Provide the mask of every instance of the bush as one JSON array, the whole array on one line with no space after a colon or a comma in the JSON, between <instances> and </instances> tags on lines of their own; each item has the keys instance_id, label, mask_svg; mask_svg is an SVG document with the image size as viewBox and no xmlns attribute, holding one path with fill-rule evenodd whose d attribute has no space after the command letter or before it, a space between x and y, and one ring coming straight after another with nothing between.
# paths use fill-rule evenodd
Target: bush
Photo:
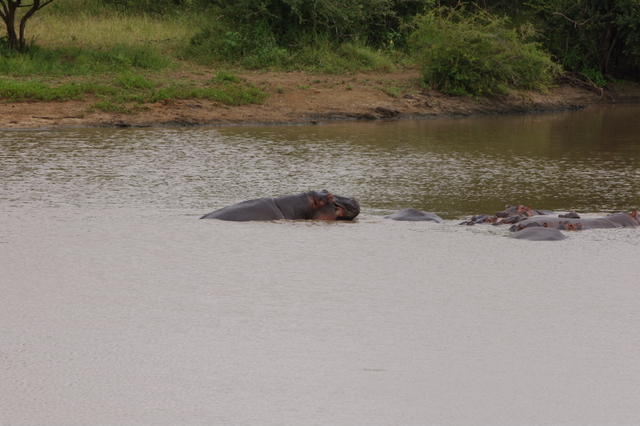
<instances>
[{"instance_id":1,"label":"bush","mask_svg":"<svg viewBox=\"0 0 640 426\"><path fill-rule=\"evenodd\" d=\"M477 96L504 93L510 88L539 89L546 89L559 69L552 61L549 55L542 51L537 43L526 40L533 35L532 27L523 27L518 31L508 28L509 22L507 18L498 18L482 11L472 14L467 13L464 9L436 8L432 12L416 17L416 29L410 39L410 44L418 58L422 68L421 77L425 83L446 93L459 95L468 94Z\"/></svg>"},{"instance_id":2,"label":"bush","mask_svg":"<svg viewBox=\"0 0 640 426\"><path fill-rule=\"evenodd\" d=\"M323 37L301 36L295 46L283 47L278 45L274 38L265 31L263 37L242 38L238 32L210 29L193 38L185 54L200 63L209 65L221 62L231 63L249 69L308 70L326 73L336 73L375 69L389 71L395 66L389 57L391 52L373 48L360 44L346 42L339 45Z\"/></svg>"},{"instance_id":3,"label":"bush","mask_svg":"<svg viewBox=\"0 0 640 426\"><path fill-rule=\"evenodd\" d=\"M220 11L219 19L213 20L209 27L203 29L192 39L185 55L205 64L220 61L235 62L247 68L272 68L287 69L294 68L337 69L340 62L355 62L357 66L369 69L379 67L388 68L390 60L383 58L384 53L405 45L404 23L418 10L423 10L432 0L306 0L212 0ZM350 53L355 56L345 59Z\"/></svg>"},{"instance_id":4,"label":"bush","mask_svg":"<svg viewBox=\"0 0 640 426\"><path fill-rule=\"evenodd\" d=\"M395 2L391 0L273 0L269 1L259 0L219 0L214 2L220 7L223 20L231 30L240 33L243 38L255 35L262 37L266 35L279 46L284 47L294 45L302 38L317 38L328 39L337 43L358 38L362 38L367 35L371 27L381 26L380 22L388 21L394 14L392 7Z\"/></svg>"}]
</instances>

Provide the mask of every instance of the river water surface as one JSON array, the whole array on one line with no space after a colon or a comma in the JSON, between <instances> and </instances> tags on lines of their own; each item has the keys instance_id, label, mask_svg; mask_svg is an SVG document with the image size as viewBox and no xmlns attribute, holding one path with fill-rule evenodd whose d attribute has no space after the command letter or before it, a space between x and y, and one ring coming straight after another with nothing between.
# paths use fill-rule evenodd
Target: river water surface
<instances>
[{"instance_id":1,"label":"river water surface","mask_svg":"<svg viewBox=\"0 0 640 426\"><path fill-rule=\"evenodd\" d=\"M421 424L572 424L636 424L640 416L640 303L639 229L596 230L571 233L561 242L531 242L509 239L507 227L457 225L474 213L494 213L510 202L563 212L573 209L590 216L640 208L640 106L615 106L574 112L503 117L327 124L314 126L0 131L0 424L94 425L101 424ZM285 195L324 189L359 199L363 213L353 224L294 221L238 223L197 219L204 213L251 198ZM447 220L445 224L393 222L382 217L407 206L435 212Z\"/></svg>"}]
</instances>

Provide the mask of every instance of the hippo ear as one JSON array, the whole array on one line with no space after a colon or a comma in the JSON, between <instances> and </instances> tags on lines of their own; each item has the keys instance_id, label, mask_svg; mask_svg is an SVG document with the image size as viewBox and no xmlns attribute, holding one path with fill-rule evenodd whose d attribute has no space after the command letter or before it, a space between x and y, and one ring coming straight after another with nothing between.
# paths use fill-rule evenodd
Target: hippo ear
<instances>
[{"instance_id":1,"label":"hippo ear","mask_svg":"<svg viewBox=\"0 0 640 426\"><path fill-rule=\"evenodd\" d=\"M635 209L628 215L632 218L638 220L638 214L636 210Z\"/></svg>"}]
</instances>

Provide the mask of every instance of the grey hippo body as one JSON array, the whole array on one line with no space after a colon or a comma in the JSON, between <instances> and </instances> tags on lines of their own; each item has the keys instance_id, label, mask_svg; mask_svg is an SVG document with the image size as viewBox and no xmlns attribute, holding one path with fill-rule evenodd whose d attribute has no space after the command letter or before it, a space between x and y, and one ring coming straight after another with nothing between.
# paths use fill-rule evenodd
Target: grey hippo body
<instances>
[{"instance_id":1,"label":"grey hippo body","mask_svg":"<svg viewBox=\"0 0 640 426\"><path fill-rule=\"evenodd\" d=\"M567 238L563 233L556 229L553 229L541 227L529 227L518 231L511 235L511 238L532 241L558 241L563 240Z\"/></svg>"},{"instance_id":2,"label":"grey hippo body","mask_svg":"<svg viewBox=\"0 0 640 426\"><path fill-rule=\"evenodd\" d=\"M434 213L426 212L411 208L407 208L399 211L393 214L384 217L386 218L399 221L431 221L439 223L444 223L444 220Z\"/></svg>"},{"instance_id":3,"label":"grey hippo body","mask_svg":"<svg viewBox=\"0 0 640 426\"><path fill-rule=\"evenodd\" d=\"M267 221L287 219L292 220L352 220L360 213L360 204L353 198L345 197L332 194L325 190L320 191L314 191L293 195L271 198L262 198L249 200L211 212L201 217L201 219L215 219L231 221Z\"/></svg>"},{"instance_id":4,"label":"grey hippo body","mask_svg":"<svg viewBox=\"0 0 640 426\"><path fill-rule=\"evenodd\" d=\"M548 215L555 214L551 211L547 210L536 209L532 209L532 205L526 206L520 204L514 206L507 204L504 210L496 213L495 216L499 218L507 218L513 216L523 215L529 217L536 215Z\"/></svg>"},{"instance_id":5,"label":"grey hippo body","mask_svg":"<svg viewBox=\"0 0 640 426\"><path fill-rule=\"evenodd\" d=\"M488 224L497 225L518 223L531 217L539 215L546 215L555 214L550 210L532 209L531 206L526 206L522 204L514 205L514 206L507 204L503 210L498 212L494 215L481 214L472 216L470 220L461 222L460 225L467 225Z\"/></svg>"},{"instance_id":6,"label":"grey hippo body","mask_svg":"<svg viewBox=\"0 0 640 426\"><path fill-rule=\"evenodd\" d=\"M630 213L618 213L598 218L567 218L535 217L524 220L512 226L510 230L514 232L523 229L531 227L540 227L556 229L576 230L617 228L628 227L635 227L640 225L640 217L635 210Z\"/></svg>"}]
</instances>

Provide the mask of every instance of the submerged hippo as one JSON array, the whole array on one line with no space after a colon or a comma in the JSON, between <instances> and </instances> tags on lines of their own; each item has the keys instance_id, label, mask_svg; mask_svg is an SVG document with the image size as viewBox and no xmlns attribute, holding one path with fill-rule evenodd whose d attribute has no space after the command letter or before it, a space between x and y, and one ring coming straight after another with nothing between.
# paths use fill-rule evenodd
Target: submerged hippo
<instances>
[{"instance_id":1,"label":"submerged hippo","mask_svg":"<svg viewBox=\"0 0 640 426\"><path fill-rule=\"evenodd\" d=\"M567 238L563 233L556 229L552 229L543 227L529 227L518 231L511 235L511 238L532 241L556 241L563 240Z\"/></svg>"},{"instance_id":2,"label":"submerged hippo","mask_svg":"<svg viewBox=\"0 0 640 426\"><path fill-rule=\"evenodd\" d=\"M494 215L474 215L469 221L465 221L459 224L464 225L489 224L496 225L511 224L520 222L534 216L541 215L548 215L554 213L548 210L532 209L531 206L525 206L521 204L514 206L507 204L503 210L498 212Z\"/></svg>"},{"instance_id":3,"label":"submerged hippo","mask_svg":"<svg viewBox=\"0 0 640 426\"><path fill-rule=\"evenodd\" d=\"M555 229L560 229L570 231L580 231L584 229L584 228L581 222L576 222L566 221L562 223Z\"/></svg>"},{"instance_id":4,"label":"submerged hippo","mask_svg":"<svg viewBox=\"0 0 640 426\"><path fill-rule=\"evenodd\" d=\"M444 220L434 213L426 212L411 208L407 208L409 209L404 209L392 214L384 217L386 218L399 221L433 221L439 223L444 223Z\"/></svg>"},{"instance_id":5,"label":"submerged hippo","mask_svg":"<svg viewBox=\"0 0 640 426\"><path fill-rule=\"evenodd\" d=\"M360 213L360 206L357 200L332 194L325 190L319 192L313 191L300 194L271 198L261 198L246 201L214 211L201 217L201 219L216 219L232 221L267 221L284 219L295 220L352 220Z\"/></svg>"},{"instance_id":6,"label":"submerged hippo","mask_svg":"<svg viewBox=\"0 0 640 426\"><path fill-rule=\"evenodd\" d=\"M558 215L559 218L565 218L580 219L580 217L578 213L577 213L573 210L571 210L571 211L565 214Z\"/></svg>"},{"instance_id":7,"label":"submerged hippo","mask_svg":"<svg viewBox=\"0 0 640 426\"><path fill-rule=\"evenodd\" d=\"M482 214L478 214L480 215L476 215L472 216L470 220L461 222L460 225L468 225L470 226L478 224L497 224L498 222L498 216L494 216Z\"/></svg>"},{"instance_id":8,"label":"submerged hippo","mask_svg":"<svg viewBox=\"0 0 640 426\"><path fill-rule=\"evenodd\" d=\"M529 227L538 227L573 230L574 229L591 229L610 228L633 227L640 225L640 217L635 210L630 213L618 213L598 218L584 218L580 219L570 218L558 218L536 217L527 219L511 227L510 230L514 232Z\"/></svg>"},{"instance_id":9,"label":"submerged hippo","mask_svg":"<svg viewBox=\"0 0 640 426\"><path fill-rule=\"evenodd\" d=\"M532 209L532 205L526 206L521 204L514 206L507 204L504 210L496 213L495 217L496 216L500 218L507 218L513 216L521 216L530 217L536 215L549 215L554 213L548 210Z\"/></svg>"}]
</instances>

